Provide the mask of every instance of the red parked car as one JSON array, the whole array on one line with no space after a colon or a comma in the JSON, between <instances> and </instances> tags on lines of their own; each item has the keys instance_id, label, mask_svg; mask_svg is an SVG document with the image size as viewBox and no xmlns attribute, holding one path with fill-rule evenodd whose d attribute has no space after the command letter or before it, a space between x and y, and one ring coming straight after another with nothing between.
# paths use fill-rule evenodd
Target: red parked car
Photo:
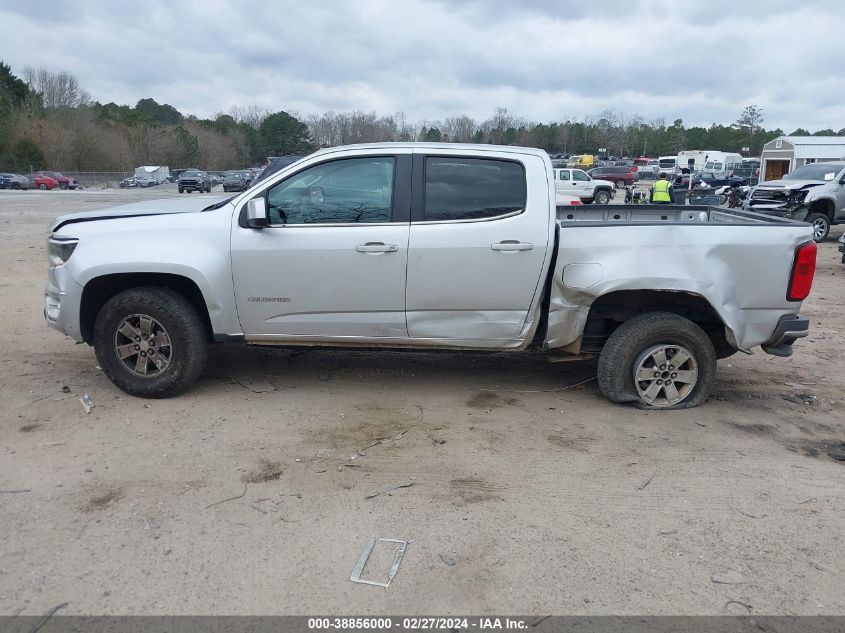
<instances>
[{"instance_id":1,"label":"red parked car","mask_svg":"<svg viewBox=\"0 0 845 633\"><path fill-rule=\"evenodd\" d=\"M59 181L54 178L38 173L32 175L33 187L43 190L54 189L60 186Z\"/></svg>"},{"instance_id":2,"label":"red parked car","mask_svg":"<svg viewBox=\"0 0 845 633\"><path fill-rule=\"evenodd\" d=\"M65 176L59 172L49 171L40 171L35 174L37 176L43 176L56 180L60 189L74 189L81 188L80 183L74 178Z\"/></svg>"},{"instance_id":3,"label":"red parked car","mask_svg":"<svg viewBox=\"0 0 845 633\"><path fill-rule=\"evenodd\" d=\"M587 172L593 179L606 180L614 183L619 188L632 185L639 180L638 170L636 166L606 166L592 169Z\"/></svg>"}]
</instances>

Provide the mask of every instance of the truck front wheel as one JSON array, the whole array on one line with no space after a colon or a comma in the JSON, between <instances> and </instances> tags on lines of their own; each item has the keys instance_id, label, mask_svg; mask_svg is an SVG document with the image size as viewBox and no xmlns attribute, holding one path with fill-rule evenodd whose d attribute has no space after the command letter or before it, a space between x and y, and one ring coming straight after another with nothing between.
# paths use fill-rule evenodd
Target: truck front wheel
<instances>
[{"instance_id":1,"label":"truck front wheel","mask_svg":"<svg viewBox=\"0 0 845 633\"><path fill-rule=\"evenodd\" d=\"M804 222L811 224L813 228L813 238L815 242L821 242L825 240L829 233L831 224L829 218L823 213L814 212L807 215Z\"/></svg>"},{"instance_id":2,"label":"truck front wheel","mask_svg":"<svg viewBox=\"0 0 845 633\"><path fill-rule=\"evenodd\" d=\"M183 297L170 289L154 287L137 287L120 292L107 301L99 311L94 328L94 346L97 359L104 372L115 385L131 395L150 398L164 398L179 394L192 385L202 373L207 360L207 340L205 328L195 308Z\"/></svg>"},{"instance_id":3,"label":"truck front wheel","mask_svg":"<svg viewBox=\"0 0 845 633\"><path fill-rule=\"evenodd\" d=\"M598 384L604 396L614 403L632 402L640 408L681 409L696 407L707 399L715 381L717 355L711 340L701 328L690 320L670 312L649 312L627 320L613 332L603 347L598 364Z\"/></svg>"}]
</instances>

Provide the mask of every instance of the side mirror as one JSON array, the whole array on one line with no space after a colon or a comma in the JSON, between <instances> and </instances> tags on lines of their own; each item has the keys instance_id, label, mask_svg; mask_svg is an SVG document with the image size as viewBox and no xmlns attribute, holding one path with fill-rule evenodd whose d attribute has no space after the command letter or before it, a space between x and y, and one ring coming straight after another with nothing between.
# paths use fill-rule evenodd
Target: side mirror
<instances>
[{"instance_id":1,"label":"side mirror","mask_svg":"<svg viewBox=\"0 0 845 633\"><path fill-rule=\"evenodd\" d=\"M247 202L247 208L246 223L248 227L255 229L262 229L268 226L268 221L266 200L262 197L252 199Z\"/></svg>"}]
</instances>

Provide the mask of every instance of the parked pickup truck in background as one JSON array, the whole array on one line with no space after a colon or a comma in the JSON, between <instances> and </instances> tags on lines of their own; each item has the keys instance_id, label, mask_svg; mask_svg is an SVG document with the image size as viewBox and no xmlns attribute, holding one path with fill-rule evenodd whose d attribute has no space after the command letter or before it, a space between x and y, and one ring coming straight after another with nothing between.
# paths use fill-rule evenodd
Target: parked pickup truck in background
<instances>
[{"instance_id":1,"label":"parked pickup truck in background","mask_svg":"<svg viewBox=\"0 0 845 633\"><path fill-rule=\"evenodd\" d=\"M822 241L828 236L831 225L845 223L845 162L822 162L802 166L787 174L783 179L763 182L753 189L743 206L749 210L803 221L812 224L816 243Z\"/></svg>"},{"instance_id":2,"label":"parked pickup truck in background","mask_svg":"<svg viewBox=\"0 0 845 633\"><path fill-rule=\"evenodd\" d=\"M562 168L564 169L554 169L555 189L559 194L579 197L585 203L609 204L615 194L615 183L608 180L598 180L594 179L581 169Z\"/></svg>"},{"instance_id":3,"label":"parked pickup truck in background","mask_svg":"<svg viewBox=\"0 0 845 633\"><path fill-rule=\"evenodd\" d=\"M233 197L210 204L208 198L152 201L58 217L51 228L44 314L51 327L93 346L102 370L120 388L136 396L166 397L187 389L204 370L209 342L239 341L255 345L311 345L498 351L543 350L551 356L597 357L598 386L608 399L649 408L686 408L703 403L714 384L717 360L759 345L770 354L789 356L793 342L808 333L808 320L798 315L814 274L816 247L808 224L745 212L686 206L556 206L555 176L547 153L537 149L457 144L390 143L330 148L316 152Z\"/></svg>"}]
</instances>

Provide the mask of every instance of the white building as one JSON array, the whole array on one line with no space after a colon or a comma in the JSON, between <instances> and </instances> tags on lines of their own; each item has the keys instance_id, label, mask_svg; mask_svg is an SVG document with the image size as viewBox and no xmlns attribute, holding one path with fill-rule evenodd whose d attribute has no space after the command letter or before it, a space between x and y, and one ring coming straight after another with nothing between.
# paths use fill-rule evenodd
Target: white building
<instances>
[{"instance_id":1,"label":"white building","mask_svg":"<svg viewBox=\"0 0 845 633\"><path fill-rule=\"evenodd\" d=\"M170 177L169 166L142 166L135 168L135 177L146 177L154 180L160 183Z\"/></svg>"},{"instance_id":2,"label":"white building","mask_svg":"<svg viewBox=\"0 0 845 633\"><path fill-rule=\"evenodd\" d=\"M761 156L761 181L777 180L798 167L809 163L841 160L845 155L845 137L829 136L781 136L765 144Z\"/></svg>"}]
</instances>

